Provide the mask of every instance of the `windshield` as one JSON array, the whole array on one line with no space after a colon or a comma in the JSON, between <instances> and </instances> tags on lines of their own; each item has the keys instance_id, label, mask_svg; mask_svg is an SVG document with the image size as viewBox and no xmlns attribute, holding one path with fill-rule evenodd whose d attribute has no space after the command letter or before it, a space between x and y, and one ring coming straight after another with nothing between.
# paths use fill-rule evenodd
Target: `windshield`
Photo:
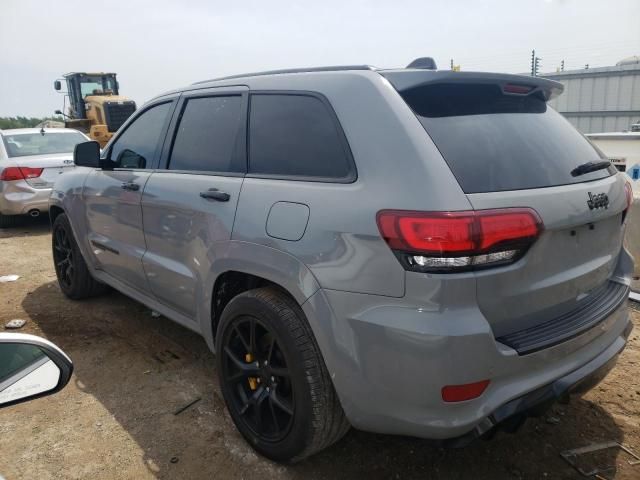
<instances>
[{"instance_id":1,"label":"windshield","mask_svg":"<svg viewBox=\"0 0 640 480\"><path fill-rule=\"evenodd\" d=\"M80 81L81 96L84 97L88 95L101 94L105 93L105 90L109 90L114 94L116 90L115 85L115 80L113 77L85 76Z\"/></svg>"},{"instance_id":2,"label":"windshield","mask_svg":"<svg viewBox=\"0 0 640 480\"><path fill-rule=\"evenodd\" d=\"M606 160L568 121L547 105L544 99L535 95L506 95L496 84L466 84L443 83L414 88L402 93L403 98L412 109L440 151L465 193L474 193L549 187L600 179L616 173L613 167L573 177L571 173L578 165Z\"/></svg>"},{"instance_id":3,"label":"windshield","mask_svg":"<svg viewBox=\"0 0 640 480\"><path fill-rule=\"evenodd\" d=\"M2 136L7 153L9 157L17 157L35 155L66 153L73 153L76 144L88 141L80 132L71 131L62 133L47 133L43 134L39 133L26 134L6 135Z\"/></svg>"}]
</instances>

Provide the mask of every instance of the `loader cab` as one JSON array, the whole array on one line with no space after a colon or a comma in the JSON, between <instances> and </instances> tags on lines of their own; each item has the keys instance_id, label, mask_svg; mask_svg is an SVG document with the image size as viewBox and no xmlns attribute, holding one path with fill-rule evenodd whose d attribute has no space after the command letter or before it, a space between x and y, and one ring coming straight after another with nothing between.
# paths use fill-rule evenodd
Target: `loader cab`
<instances>
[{"instance_id":1,"label":"loader cab","mask_svg":"<svg viewBox=\"0 0 640 480\"><path fill-rule=\"evenodd\" d=\"M65 126L79 130L89 135L91 139L98 141L103 148L112 136L137 108L135 102L125 97L119 95L119 86L115 73L96 73L75 72L64 75L67 88L65 99L68 95L69 103L67 112L57 111L65 116ZM63 83L57 79L54 83L55 90L60 91Z\"/></svg>"},{"instance_id":2,"label":"loader cab","mask_svg":"<svg viewBox=\"0 0 640 480\"><path fill-rule=\"evenodd\" d=\"M88 96L119 96L119 88L115 73L71 73L64 76L67 83L67 89L69 97L71 110L73 118L87 118L85 98Z\"/></svg>"}]
</instances>

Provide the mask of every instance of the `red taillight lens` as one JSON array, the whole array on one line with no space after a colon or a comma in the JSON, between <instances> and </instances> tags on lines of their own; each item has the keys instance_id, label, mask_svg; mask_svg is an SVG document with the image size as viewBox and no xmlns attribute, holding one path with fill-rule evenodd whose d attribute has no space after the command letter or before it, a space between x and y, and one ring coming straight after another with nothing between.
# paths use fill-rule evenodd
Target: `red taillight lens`
<instances>
[{"instance_id":1,"label":"red taillight lens","mask_svg":"<svg viewBox=\"0 0 640 480\"><path fill-rule=\"evenodd\" d=\"M43 171L43 168L42 168L41 168L19 167L23 174L25 179L33 178L37 178L40 177Z\"/></svg>"},{"instance_id":2,"label":"red taillight lens","mask_svg":"<svg viewBox=\"0 0 640 480\"><path fill-rule=\"evenodd\" d=\"M447 386L443 387L441 391L442 399L446 402L457 402L469 400L477 398L485 391L491 380L484 380L477 382L468 384Z\"/></svg>"},{"instance_id":3,"label":"red taillight lens","mask_svg":"<svg viewBox=\"0 0 640 480\"><path fill-rule=\"evenodd\" d=\"M21 171L19 167L6 167L2 172L0 176L0 180L6 181L23 180L24 176Z\"/></svg>"},{"instance_id":4,"label":"red taillight lens","mask_svg":"<svg viewBox=\"0 0 640 480\"><path fill-rule=\"evenodd\" d=\"M470 250L474 248L472 232L473 217L451 215L449 216L426 218L419 216L399 216L397 220L400 237L411 250L434 252L451 251L457 252Z\"/></svg>"},{"instance_id":5,"label":"red taillight lens","mask_svg":"<svg viewBox=\"0 0 640 480\"><path fill-rule=\"evenodd\" d=\"M531 211L519 211L514 213L508 212L500 212L484 214L481 212L476 216L480 223L480 249L485 250L501 243L516 240L535 238L538 234L540 221L536 214Z\"/></svg>"},{"instance_id":6,"label":"red taillight lens","mask_svg":"<svg viewBox=\"0 0 640 480\"><path fill-rule=\"evenodd\" d=\"M11 181L27 179L40 177L43 171L43 168L17 167L6 167L0 175L0 180L7 181Z\"/></svg>"},{"instance_id":7,"label":"red taillight lens","mask_svg":"<svg viewBox=\"0 0 640 480\"><path fill-rule=\"evenodd\" d=\"M508 209L453 212L421 212L386 210L379 212L377 217L378 227L384 239L396 253L405 266L412 270L427 271L457 270L513 262L537 239L542 227L542 222L534 210L526 208L506 208Z\"/></svg>"}]
</instances>

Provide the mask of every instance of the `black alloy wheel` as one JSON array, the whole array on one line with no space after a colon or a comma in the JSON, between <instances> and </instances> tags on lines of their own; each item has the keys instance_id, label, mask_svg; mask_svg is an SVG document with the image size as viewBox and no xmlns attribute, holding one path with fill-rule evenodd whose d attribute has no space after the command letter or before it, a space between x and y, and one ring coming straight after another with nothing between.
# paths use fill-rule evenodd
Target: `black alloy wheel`
<instances>
[{"instance_id":1,"label":"black alloy wheel","mask_svg":"<svg viewBox=\"0 0 640 480\"><path fill-rule=\"evenodd\" d=\"M53 238L53 255L55 266L55 268L59 281L64 287L71 288L73 284L74 268L73 248L68 233L65 228L59 228L54 229Z\"/></svg>"},{"instance_id":2,"label":"black alloy wheel","mask_svg":"<svg viewBox=\"0 0 640 480\"><path fill-rule=\"evenodd\" d=\"M255 450L271 460L290 463L299 461L325 448L340 439L348 430L350 425L345 416L307 318L294 298L278 286L267 286L239 293L224 308L217 324L215 342L216 362L220 387L231 417L239 431Z\"/></svg>"},{"instance_id":3,"label":"black alloy wheel","mask_svg":"<svg viewBox=\"0 0 640 480\"><path fill-rule=\"evenodd\" d=\"M52 228L52 251L55 270L60 288L67 297L77 300L98 295L105 292L107 288L104 284L94 279L89 271L75 238L67 214L61 213L54 218Z\"/></svg>"},{"instance_id":4,"label":"black alloy wheel","mask_svg":"<svg viewBox=\"0 0 640 480\"><path fill-rule=\"evenodd\" d=\"M289 432L294 416L295 400L288 367L282 351L275 335L268 327L257 319L249 316L242 316L236 318L226 333L227 338L223 341L224 349L223 353L222 370L223 381L230 386L231 399L230 406L239 416L253 434L264 441L275 442L282 440Z\"/></svg>"}]
</instances>

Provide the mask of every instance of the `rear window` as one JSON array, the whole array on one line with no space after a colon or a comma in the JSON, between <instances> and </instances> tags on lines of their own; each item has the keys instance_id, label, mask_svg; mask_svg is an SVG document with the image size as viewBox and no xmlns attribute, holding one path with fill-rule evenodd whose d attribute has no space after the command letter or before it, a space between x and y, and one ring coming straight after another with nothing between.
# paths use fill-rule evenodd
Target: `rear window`
<instances>
[{"instance_id":1,"label":"rear window","mask_svg":"<svg viewBox=\"0 0 640 480\"><path fill-rule=\"evenodd\" d=\"M312 180L349 181L356 177L346 140L333 113L325 103L315 96L287 94L253 94L251 98L250 111L249 150L249 172L253 174L283 177L301 177Z\"/></svg>"},{"instance_id":2,"label":"rear window","mask_svg":"<svg viewBox=\"0 0 640 480\"><path fill-rule=\"evenodd\" d=\"M73 131L58 133L46 133L46 130L44 134L38 133L7 135L2 136L7 153L9 157L19 157L23 156L66 153L73 153L76 144L87 141L86 137L77 132Z\"/></svg>"},{"instance_id":3,"label":"rear window","mask_svg":"<svg viewBox=\"0 0 640 480\"><path fill-rule=\"evenodd\" d=\"M414 112L438 148L463 189L467 193L475 193L538 188L576 183L604 178L615 172L613 168L601 170L575 177L570 174L575 167L590 161L601 161L603 157L569 122L547 105L544 99L535 95L505 95L498 85L441 83L411 89L400 93Z\"/></svg>"}]
</instances>

